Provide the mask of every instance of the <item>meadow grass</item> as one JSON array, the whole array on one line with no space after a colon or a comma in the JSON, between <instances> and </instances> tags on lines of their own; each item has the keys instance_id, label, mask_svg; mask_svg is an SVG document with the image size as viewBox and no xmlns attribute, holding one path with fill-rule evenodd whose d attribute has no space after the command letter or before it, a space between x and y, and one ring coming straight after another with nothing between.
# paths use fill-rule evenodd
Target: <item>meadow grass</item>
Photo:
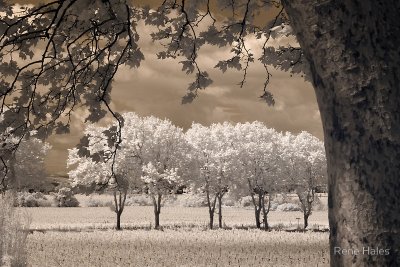
<instances>
[{"instance_id":1,"label":"meadow grass","mask_svg":"<svg viewBox=\"0 0 400 267\"><path fill-rule=\"evenodd\" d=\"M126 207L122 218L124 231L115 231L115 214L107 207L59 208L22 208L32 215L31 233L28 237L28 261L31 266L176 266L329 266L328 233L310 232L296 232L274 231L268 232L250 228L254 227L253 210L249 208L238 208L228 207L224 208L224 223L229 230L207 230L207 208L163 207L161 215L162 231L150 229L153 222L152 207ZM270 225L275 226L282 225L286 228L293 229L297 228L297 218L302 217L300 212L270 212ZM317 225L322 228L327 226L327 212L315 212L310 218L310 225ZM239 229L249 227L249 230Z\"/></svg>"}]
</instances>

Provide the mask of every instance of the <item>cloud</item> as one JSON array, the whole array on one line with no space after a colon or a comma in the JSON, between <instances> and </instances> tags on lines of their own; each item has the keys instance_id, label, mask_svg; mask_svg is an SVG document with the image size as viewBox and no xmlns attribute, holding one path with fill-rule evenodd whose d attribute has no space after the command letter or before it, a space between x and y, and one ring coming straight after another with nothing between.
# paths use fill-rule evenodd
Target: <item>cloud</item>
<instances>
[{"instance_id":1,"label":"cloud","mask_svg":"<svg viewBox=\"0 0 400 267\"><path fill-rule=\"evenodd\" d=\"M199 97L190 104L181 105L181 98L185 95L188 84L193 81L195 75L187 75L181 71L180 59L159 60L155 54L161 47L153 43L149 37L148 33L143 33L143 25L139 25L139 30L142 37L139 43L145 56L145 60L138 69L131 69L127 67L122 67L113 82L112 100L112 107L119 112L133 111L142 116L153 115L162 118L167 118L177 125L187 129L194 122L206 125L216 122L230 121L232 122L261 121L280 131L290 131L296 133L304 130L308 131L322 139L322 129L320 117L314 91L310 83L304 81L302 77L276 70L270 69L272 76L268 88L273 94L277 105L270 107L258 98L261 94L266 75L264 68L260 63L254 63L250 68L245 85L241 88L237 85L242 79L243 72L234 70L225 73L213 68L219 59L229 59L230 52L228 48L222 48L207 46L199 57L199 65L209 73L214 82L210 87L199 92ZM77 110L71 128L71 134L54 136L49 139L53 148L47 160L47 165L50 172L65 172L65 161L67 154L67 149L76 145L82 135L85 124L82 120L85 110ZM255 40L251 40L250 47L255 50L257 45Z\"/></svg>"}]
</instances>

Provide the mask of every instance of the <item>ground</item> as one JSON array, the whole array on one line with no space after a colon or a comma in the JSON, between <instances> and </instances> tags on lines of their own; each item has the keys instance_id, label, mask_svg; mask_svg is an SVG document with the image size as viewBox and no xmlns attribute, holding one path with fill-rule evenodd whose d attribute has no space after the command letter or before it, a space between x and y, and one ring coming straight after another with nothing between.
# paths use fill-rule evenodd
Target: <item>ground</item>
<instances>
[{"instance_id":1,"label":"ground","mask_svg":"<svg viewBox=\"0 0 400 267\"><path fill-rule=\"evenodd\" d=\"M254 225L253 212L251 208L224 207L224 223L228 230L207 230L207 209L190 207L163 207L161 214L161 224L165 227L161 230L150 230L153 220L152 207L131 206L126 208L122 216L122 226L126 229L122 231L113 230L115 223L115 214L108 207L50 208L20 208L32 218L31 228L32 232L28 237L28 260L31 266L325 266L329 265L328 232L297 232L275 231L268 232L247 228ZM288 229L295 229L302 217L300 212L270 212L270 222L271 226L282 226ZM316 211L310 218L310 227L316 229L324 229L327 225L327 211Z\"/></svg>"}]
</instances>

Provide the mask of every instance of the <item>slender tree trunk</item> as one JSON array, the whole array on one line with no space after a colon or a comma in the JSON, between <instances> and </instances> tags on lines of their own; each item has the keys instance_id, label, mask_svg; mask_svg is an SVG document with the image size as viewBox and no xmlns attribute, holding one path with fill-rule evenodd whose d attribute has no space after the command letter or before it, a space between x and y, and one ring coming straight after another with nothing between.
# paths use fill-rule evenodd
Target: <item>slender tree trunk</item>
<instances>
[{"instance_id":1,"label":"slender tree trunk","mask_svg":"<svg viewBox=\"0 0 400 267\"><path fill-rule=\"evenodd\" d=\"M308 191L306 196L304 197L301 193L301 191L297 192L297 195L299 200L301 204L302 212L303 210L303 216L304 228L305 230L308 226L308 219L312 212L312 208L315 197L314 194L314 190L310 190L312 191Z\"/></svg>"},{"instance_id":2,"label":"slender tree trunk","mask_svg":"<svg viewBox=\"0 0 400 267\"><path fill-rule=\"evenodd\" d=\"M261 207L260 203L261 199L259 197L258 200L258 204L254 193L255 192L251 192L250 194L252 199L252 204L253 202L255 216L256 226L259 230L261 227L261 220L260 222Z\"/></svg>"},{"instance_id":3,"label":"slender tree trunk","mask_svg":"<svg viewBox=\"0 0 400 267\"><path fill-rule=\"evenodd\" d=\"M400 266L400 199L397 195L400 191L400 92L399 88L400 80L400 21L399 16L400 0L362 0L340 1L298 0L282 0L305 56L310 64L310 69L323 124L328 167L328 201L329 213L331 266ZM355 253L342 253L342 248Z\"/></svg>"},{"instance_id":4,"label":"slender tree trunk","mask_svg":"<svg viewBox=\"0 0 400 267\"><path fill-rule=\"evenodd\" d=\"M121 230L121 216L124 209L124 207L126 199L127 191L125 190L120 190L116 189L118 190L114 190L113 194L114 198L114 210L116 214L116 230ZM118 191L118 195L117 197L117 193Z\"/></svg>"},{"instance_id":5,"label":"slender tree trunk","mask_svg":"<svg viewBox=\"0 0 400 267\"><path fill-rule=\"evenodd\" d=\"M262 194L260 191L258 194L258 204L256 204L256 225L258 229L261 229L261 215L262 205L263 197L262 199Z\"/></svg>"},{"instance_id":6,"label":"slender tree trunk","mask_svg":"<svg viewBox=\"0 0 400 267\"><path fill-rule=\"evenodd\" d=\"M308 226L308 219L310 215L308 212L303 212L304 219L303 217L304 223L304 231Z\"/></svg>"},{"instance_id":7,"label":"slender tree trunk","mask_svg":"<svg viewBox=\"0 0 400 267\"><path fill-rule=\"evenodd\" d=\"M255 194L254 189L250 181L250 179L248 179L248 183L250 194L254 208L255 218L257 230L261 228L260 214L261 216L261 200L262 199L258 198L258 202L257 204L257 199L255 198Z\"/></svg>"},{"instance_id":8,"label":"slender tree trunk","mask_svg":"<svg viewBox=\"0 0 400 267\"><path fill-rule=\"evenodd\" d=\"M212 229L213 229L214 219L214 211L209 210L209 228Z\"/></svg>"},{"instance_id":9,"label":"slender tree trunk","mask_svg":"<svg viewBox=\"0 0 400 267\"><path fill-rule=\"evenodd\" d=\"M210 229L213 229L214 219L215 209L217 196L215 196L213 200L211 200L210 193L208 190L209 189L206 189L206 193L208 209L209 213L209 225Z\"/></svg>"},{"instance_id":10,"label":"slender tree trunk","mask_svg":"<svg viewBox=\"0 0 400 267\"><path fill-rule=\"evenodd\" d=\"M121 230L121 216L122 212L117 212L116 215L117 215L117 219L116 228L117 230Z\"/></svg>"},{"instance_id":11,"label":"slender tree trunk","mask_svg":"<svg viewBox=\"0 0 400 267\"><path fill-rule=\"evenodd\" d=\"M222 201L223 193L219 193L218 196L218 216L219 228L222 228L223 227L222 216Z\"/></svg>"},{"instance_id":12,"label":"slender tree trunk","mask_svg":"<svg viewBox=\"0 0 400 267\"><path fill-rule=\"evenodd\" d=\"M255 206L254 207L255 215L256 225L257 229L260 229L261 227L260 214L261 216L261 209L259 207Z\"/></svg>"},{"instance_id":13,"label":"slender tree trunk","mask_svg":"<svg viewBox=\"0 0 400 267\"><path fill-rule=\"evenodd\" d=\"M154 211L155 219L155 229L159 229L160 227L160 220L161 206L162 194L157 194L156 196L152 196L153 202Z\"/></svg>"},{"instance_id":14,"label":"slender tree trunk","mask_svg":"<svg viewBox=\"0 0 400 267\"><path fill-rule=\"evenodd\" d=\"M160 220L159 216L161 214L157 211L155 211L155 229L159 229L160 225Z\"/></svg>"},{"instance_id":15,"label":"slender tree trunk","mask_svg":"<svg viewBox=\"0 0 400 267\"><path fill-rule=\"evenodd\" d=\"M269 230L268 218L268 214L270 210L271 206L271 196L269 194L267 195L268 201L267 205L265 205L265 194L263 194L262 199L262 206L263 216L264 226L264 230L267 231Z\"/></svg>"}]
</instances>

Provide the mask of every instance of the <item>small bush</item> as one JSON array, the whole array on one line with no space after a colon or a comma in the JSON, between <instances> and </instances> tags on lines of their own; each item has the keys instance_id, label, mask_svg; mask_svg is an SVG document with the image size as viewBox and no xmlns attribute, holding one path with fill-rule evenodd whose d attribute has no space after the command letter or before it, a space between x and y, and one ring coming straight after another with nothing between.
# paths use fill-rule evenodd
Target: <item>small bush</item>
<instances>
[{"instance_id":1,"label":"small bush","mask_svg":"<svg viewBox=\"0 0 400 267\"><path fill-rule=\"evenodd\" d=\"M273 229L279 231L283 230L285 227L286 226L282 223L279 223L271 227Z\"/></svg>"},{"instance_id":2,"label":"small bush","mask_svg":"<svg viewBox=\"0 0 400 267\"><path fill-rule=\"evenodd\" d=\"M47 198L46 196L39 192L32 193L26 192L18 192L16 198L16 203L15 201L16 206L23 207L48 207L52 205L52 201Z\"/></svg>"},{"instance_id":3,"label":"small bush","mask_svg":"<svg viewBox=\"0 0 400 267\"><path fill-rule=\"evenodd\" d=\"M235 200L234 196L228 193L223 199L223 205L227 207L233 207L237 205L237 201Z\"/></svg>"},{"instance_id":4,"label":"small bush","mask_svg":"<svg viewBox=\"0 0 400 267\"><path fill-rule=\"evenodd\" d=\"M8 193L4 195L0 195L0 266L27 266L27 255L26 240L31 219L28 215L18 212L14 207L15 195Z\"/></svg>"},{"instance_id":5,"label":"small bush","mask_svg":"<svg viewBox=\"0 0 400 267\"><path fill-rule=\"evenodd\" d=\"M79 206L79 202L74 195L72 190L69 188L63 187L62 189L61 187L57 193L53 193L55 204L56 202L56 206L61 207L77 207Z\"/></svg>"},{"instance_id":6,"label":"small bush","mask_svg":"<svg viewBox=\"0 0 400 267\"><path fill-rule=\"evenodd\" d=\"M283 203L285 204L278 205L276 209L278 211L301 211L300 207L298 205L291 203Z\"/></svg>"}]
</instances>

